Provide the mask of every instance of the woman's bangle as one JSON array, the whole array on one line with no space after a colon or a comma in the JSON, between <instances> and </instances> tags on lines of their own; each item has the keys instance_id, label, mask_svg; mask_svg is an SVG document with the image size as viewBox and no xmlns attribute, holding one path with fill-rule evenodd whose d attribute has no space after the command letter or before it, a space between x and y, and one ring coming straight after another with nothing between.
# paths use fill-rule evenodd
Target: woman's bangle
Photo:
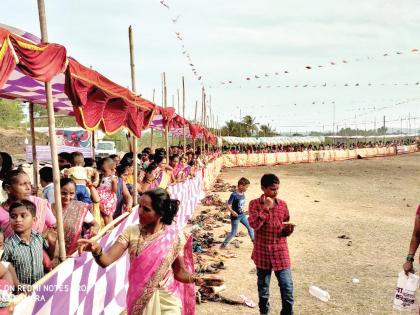
<instances>
[{"instance_id":1,"label":"woman's bangle","mask_svg":"<svg viewBox=\"0 0 420 315\"><path fill-rule=\"evenodd\" d=\"M92 255L95 259L99 259L103 254L103 249L101 246L100 252L98 254L92 253Z\"/></svg>"},{"instance_id":2,"label":"woman's bangle","mask_svg":"<svg viewBox=\"0 0 420 315\"><path fill-rule=\"evenodd\" d=\"M414 262L414 255L409 254L408 256L407 254L406 261L410 262Z\"/></svg>"}]
</instances>

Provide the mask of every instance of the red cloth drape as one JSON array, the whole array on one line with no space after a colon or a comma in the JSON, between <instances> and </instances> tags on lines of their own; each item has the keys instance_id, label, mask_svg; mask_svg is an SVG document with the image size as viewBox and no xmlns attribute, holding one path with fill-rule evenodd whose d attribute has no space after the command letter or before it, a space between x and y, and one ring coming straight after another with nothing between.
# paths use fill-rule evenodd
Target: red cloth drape
<instances>
[{"instance_id":1,"label":"red cloth drape","mask_svg":"<svg viewBox=\"0 0 420 315\"><path fill-rule=\"evenodd\" d=\"M15 60L9 46L5 32L0 29L0 43L2 43L0 47L0 88L3 86L11 74L16 65Z\"/></svg>"},{"instance_id":2,"label":"red cloth drape","mask_svg":"<svg viewBox=\"0 0 420 315\"><path fill-rule=\"evenodd\" d=\"M37 80L44 82L50 81L56 75L64 71L66 64L66 50L63 46L55 44L35 44L21 37L15 35L4 29L0 29L0 88L7 81L13 70L17 67L25 74ZM14 53L18 59L18 65L15 60Z\"/></svg>"},{"instance_id":3,"label":"red cloth drape","mask_svg":"<svg viewBox=\"0 0 420 315\"><path fill-rule=\"evenodd\" d=\"M194 139L202 132L202 128L198 125L197 124L189 123L188 125L190 133L193 139Z\"/></svg>"},{"instance_id":4,"label":"red cloth drape","mask_svg":"<svg viewBox=\"0 0 420 315\"><path fill-rule=\"evenodd\" d=\"M65 70L67 53L65 47L57 44L41 44L35 45L21 39L16 38L10 34L9 38L19 60L18 67L22 72L36 80L47 82L51 80L55 76Z\"/></svg>"},{"instance_id":5,"label":"red cloth drape","mask_svg":"<svg viewBox=\"0 0 420 315\"><path fill-rule=\"evenodd\" d=\"M95 71L84 66L70 58L66 74L65 92L74 106L76 115L77 122L83 127L87 129L94 129L101 126L108 135L117 131L122 127L126 127L137 137L141 137L141 130L147 127L154 109L155 105L148 101L140 97L136 96L127 89L120 86L114 83Z\"/></svg>"}]
</instances>

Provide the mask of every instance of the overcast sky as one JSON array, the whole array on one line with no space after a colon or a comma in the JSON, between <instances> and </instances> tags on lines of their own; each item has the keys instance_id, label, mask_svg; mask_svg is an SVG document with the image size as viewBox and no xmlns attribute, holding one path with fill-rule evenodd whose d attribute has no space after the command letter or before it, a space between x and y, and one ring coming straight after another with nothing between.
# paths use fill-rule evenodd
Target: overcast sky
<instances>
[{"instance_id":1,"label":"overcast sky","mask_svg":"<svg viewBox=\"0 0 420 315\"><path fill-rule=\"evenodd\" d=\"M86 66L91 66L112 80L124 86L130 86L130 76L127 28L130 24L134 26L137 74L137 89L145 98L152 99L153 89L156 89L156 102L161 103L161 73L165 70L168 80L169 106L181 85L181 76L185 76L187 91L187 117L193 118L195 100L200 98L202 81L211 96L213 111L219 115L220 122L246 115L256 117L259 123L269 123L279 131L332 129L334 104L336 125L364 128L372 128L376 119L378 128L386 115L387 126L400 127L402 117L419 117L410 124L420 129L420 85L414 84L420 80L420 52L411 52L412 48L420 50L420 2L415 0L398 1L376 0L322 0L314 1L292 0L211 0L164 0L170 9L162 5L159 0L87 0L58 1L46 0L49 41L65 45L70 55ZM0 22L40 35L36 0L2 0ZM183 42L198 72L202 77L201 82L194 76L181 46ZM179 32L184 41L177 40L175 32ZM403 120L403 127L408 126L408 120Z\"/></svg>"}]
</instances>

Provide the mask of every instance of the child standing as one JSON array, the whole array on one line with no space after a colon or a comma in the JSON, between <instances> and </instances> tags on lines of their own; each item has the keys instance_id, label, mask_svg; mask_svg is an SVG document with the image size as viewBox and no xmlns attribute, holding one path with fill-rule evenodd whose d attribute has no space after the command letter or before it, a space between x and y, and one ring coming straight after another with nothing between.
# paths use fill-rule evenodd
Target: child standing
<instances>
[{"instance_id":1,"label":"child standing","mask_svg":"<svg viewBox=\"0 0 420 315\"><path fill-rule=\"evenodd\" d=\"M50 257L54 256L55 240L49 239L48 243L39 232L32 230L32 226L36 220L36 209L35 204L27 200L21 200L11 204L9 208L10 222L14 233L5 240L2 260L8 262L12 263L16 271L17 278L21 284L31 285L43 277L44 273L43 258L43 249L47 250Z\"/></svg>"},{"instance_id":2,"label":"child standing","mask_svg":"<svg viewBox=\"0 0 420 315\"><path fill-rule=\"evenodd\" d=\"M100 198L100 209L105 225L109 224L113 219L113 215L116 209L117 201L117 197L116 195L118 187L118 179L115 173L116 168L114 160L110 158L103 158L100 163L101 177L101 181L99 186L97 190Z\"/></svg>"},{"instance_id":3,"label":"child standing","mask_svg":"<svg viewBox=\"0 0 420 315\"><path fill-rule=\"evenodd\" d=\"M288 209L286 203L276 197L278 192L280 182L278 177L273 174L264 174L261 179L261 187L263 194L260 198L252 200L249 205L249 222L256 232L252 257L257 268L259 304L260 314L268 314L270 305L269 302L269 289L272 270L274 272L279 284L282 301L282 309L280 314L285 315L293 315L293 285L291 271L291 266L286 238L293 233L294 225L286 223L290 218Z\"/></svg>"},{"instance_id":4,"label":"child standing","mask_svg":"<svg viewBox=\"0 0 420 315\"><path fill-rule=\"evenodd\" d=\"M228 203L227 207L230 212L231 224L231 231L226 237L224 241L221 246L221 248L225 248L231 240L236 234L238 229L239 223L242 223L247 229L250 237L253 242L254 240L254 233L253 229L249 226L248 220L244 212L245 200L245 196L244 194L249 187L250 181L243 177L238 180L237 190L231 194Z\"/></svg>"},{"instance_id":5,"label":"child standing","mask_svg":"<svg viewBox=\"0 0 420 315\"><path fill-rule=\"evenodd\" d=\"M39 170L40 180L41 185L43 188L42 193L42 197L43 199L47 199L48 201L51 205L55 203L54 198L54 194L53 175L53 171L51 167L44 167Z\"/></svg>"},{"instance_id":6,"label":"child standing","mask_svg":"<svg viewBox=\"0 0 420 315\"><path fill-rule=\"evenodd\" d=\"M83 154L80 152L72 152L72 167L64 171L65 175L71 178L76 184L76 199L83 202L88 204L92 204L92 202L98 202L97 194L95 186L98 186L99 176L93 168L89 167L85 167L85 162Z\"/></svg>"}]
</instances>

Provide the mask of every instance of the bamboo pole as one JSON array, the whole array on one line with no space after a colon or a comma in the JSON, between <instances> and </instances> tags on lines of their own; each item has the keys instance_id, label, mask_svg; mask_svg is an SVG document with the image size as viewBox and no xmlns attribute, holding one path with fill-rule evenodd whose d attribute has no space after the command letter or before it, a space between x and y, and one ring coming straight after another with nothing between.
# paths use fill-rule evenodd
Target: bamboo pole
<instances>
[{"instance_id":1,"label":"bamboo pole","mask_svg":"<svg viewBox=\"0 0 420 315\"><path fill-rule=\"evenodd\" d=\"M203 124L206 129L207 129L206 112L206 95L204 91L204 87L203 89L203 107L204 105L203 116L204 122ZM203 149L205 152L206 148L206 140L203 132Z\"/></svg>"},{"instance_id":2,"label":"bamboo pole","mask_svg":"<svg viewBox=\"0 0 420 315\"><path fill-rule=\"evenodd\" d=\"M151 132L150 147L153 152L153 142L154 130L155 129L151 128ZM154 104L155 102L155 89L153 89L153 95L152 100Z\"/></svg>"},{"instance_id":3,"label":"bamboo pole","mask_svg":"<svg viewBox=\"0 0 420 315\"><path fill-rule=\"evenodd\" d=\"M91 141L92 157L93 161L95 161L96 149L96 145L95 141L96 141L95 137L95 133L94 129L91 133Z\"/></svg>"},{"instance_id":4,"label":"bamboo pole","mask_svg":"<svg viewBox=\"0 0 420 315\"><path fill-rule=\"evenodd\" d=\"M61 200L60 181L60 175L58 161L57 143L56 139L55 122L51 82L45 82L45 90L46 94L48 118L50 147L51 149L51 158L53 170L53 176L54 194L57 217L57 229L59 248L59 257L60 261L64 261L66 258L66 253L64 235L64 231ZM41 39L42 43L48 43L47 25L45 11L45 5L44 0L37 0L41 35Z\"/></svg>"},{"instance_id":5,"label":"bamboo pole","mask_svg":"<svg viewBox=\"0 0 420 315\"><path fill-rule=\"evenodd\" d=\"M184 77L182 77L182 101L183 111L182 115L185 119L185 86ZM185 123L183 126L183 149L184 155L186 152L186 134Z\"/></svg>"},{"instance_id":6,"label":"bamboo pole","mask_svg":"<svg viewBox=\"0 0 420 315\"><path fill-rule=\"evenodd\" d=\"M202 96L201 113L201 125L204 129L204 88L202 88ZM203 152L204 136L204 132L202 132L201 143L201 152Z\"/></svg>"},{"instance_id":7,"label":"bamboo pole","mask_svg":"<svg viewBox=\"0 0 420 315\"><path fill-rule=\"evenodd\" d=\"M36 147L35 129L34 116L34 105L31 101L29 104L29 115L30 121L31 141L32 150L33 170L33 174L34 186L37 192L39 187L38 174L38 165Z\"/></svg>"},{"instance_id":8,"label":"bamboo pole","mask_svg":"<svg viewBox=\"0 0 420 315\"><path fill-rule=\"evenodd\" d=\"M197 124L197 113L198 101L196 100L195 104L195 108L194 123ZM193 143L193 149L195 155L196 149L196 139L194 136Z\"/></svg>"},{"instance_id":9,"label":"bamboo pole","mask_svg":"<svg viewBox=\"0 0 420 315\"><path fill-rule=\"evenodd\" d=\"M169 164L169 139L168 135L169 131L169 123L168 118L170 117L166 117L165 126L165 136L166 154L167 164ZM164 92L164 105L165 111L167 108L167 91L166 80L166 76L165 72L163 72L163 76Z\"/></svg>"},{"instance_id":10,"label":"bamboo pole","mask_svg":"<svg viewBox=\"0 0 420 315\"><path fill-rule=\"evenodd\" d=\"M163 72L161 76L162 92L162 98L161 103L162 107L164 107L165 99L165 89L164 85ZM164 139L165 142L165 130L164 125L161 131L161 135L162 139ZM162 113L162 118L163 120L164 116Z\"/></svg>"},{"instance_id":11,"label":"bamboo pole","mask_svg":"<svg viewBox=\"0 0 420 315\"><path fill-rule=\"evenodd\" d=\"M132 91L135 95L136 93L136 76L134 58L134 52L133 33L133 29L131 25L130 25L128 30L129 34L129 43L130 61L131 77ZM133 197L133 206L137 205L137 176L138 178L137 161L138 157L137 156L137 139L135 135L133 135L132 138L133 142L132 147L133 151L133 184L134 188L132 193Z\"/></svg>"}]
</instances>

